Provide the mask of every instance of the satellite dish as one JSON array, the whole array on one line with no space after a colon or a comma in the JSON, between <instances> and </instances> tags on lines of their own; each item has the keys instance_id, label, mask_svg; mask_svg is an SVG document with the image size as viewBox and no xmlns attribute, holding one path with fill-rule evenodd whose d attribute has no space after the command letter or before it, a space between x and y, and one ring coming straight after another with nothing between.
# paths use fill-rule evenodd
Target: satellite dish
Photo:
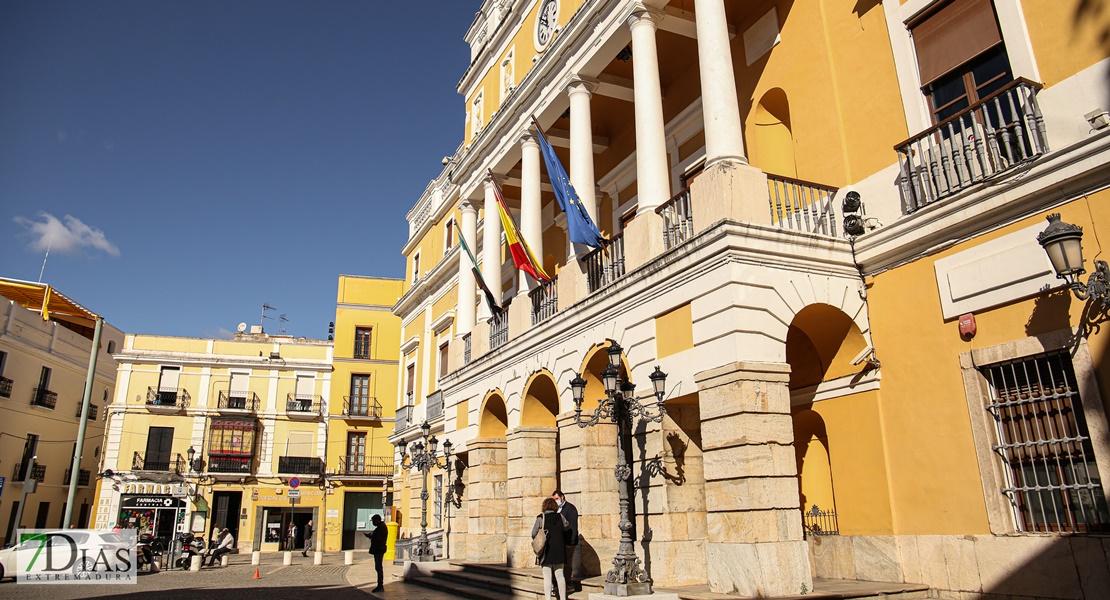
<instances>
[{"instance_id":1,"label":"satellite dish","mask_svg":"<svg viewBox=\"0 0 1110 600\"><path fill-rule=\"evenodd\" d=\"M240 322L237 327L237 331L241 333L246 331L248 325L244 322Z\"/></svg>"}]
</instances>

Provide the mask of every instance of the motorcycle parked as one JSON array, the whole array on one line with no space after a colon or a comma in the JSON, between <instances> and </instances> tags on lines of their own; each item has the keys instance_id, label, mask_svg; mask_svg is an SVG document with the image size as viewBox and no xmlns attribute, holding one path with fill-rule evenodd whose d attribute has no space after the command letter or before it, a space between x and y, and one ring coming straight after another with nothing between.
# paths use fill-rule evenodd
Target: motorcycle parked
<instances>
[{"instance_id":1,"label":"motorcycle parked","mask_svg":"<svg viewBox=\"0 0 1110 600\"><path fill-rule=\"evenodd\" d=\"M182 544L182 551L180 556L176 561L174 566L183 569L189 569L193 556L199 556L203 558L206 553L205 544L203 539L190 533L182 533L178 535L178 539Z\"/></svg>"},{"instance_id":2,"label":"motorcycle parked","mask_svg":"<svg viewBox=\"0 0 1110 600\"><path fill-rule=\"evenodd\" d=\"M158 557L161 553L156 550L157 540L149 533L144 533L139 536L136 552L138 564L138 569L142 570L145 566L150 572L155 573L159 571Z\"/></svg>"}]
</instances>

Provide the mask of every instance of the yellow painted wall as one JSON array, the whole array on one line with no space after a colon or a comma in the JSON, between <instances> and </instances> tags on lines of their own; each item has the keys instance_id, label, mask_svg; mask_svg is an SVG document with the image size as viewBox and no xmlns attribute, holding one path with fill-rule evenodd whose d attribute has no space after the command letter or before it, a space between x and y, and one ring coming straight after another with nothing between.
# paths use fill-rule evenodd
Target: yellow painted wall
<instances>
[{"instance_id":1,"label":"yellow painted wall","mask_svg":"<svg viewBox=\"0 0 1110 600\"><path fill-rule=\"evenodd\" d=\"M691 305L687 303L655 318L656 346L657 357L662 358L693 348L692 321Z\"/></svg>"},{"instance_id":2,"label":"yellow painted wall","mask_svg":"<svg viewBox=\"0 0 1110 600\"><path fill-rule=\"evenodd\" d=\"M1022 7L1041 78L1046 86L1051 86L1110 56L1110 7L1104 1L1092 2L1088 0L1059 0L1054 2L1021 2Z\"/></svg>"},{"instance_id":3,"label":"yellow painted wall","mask_svg":"<svg viewBox=\"0 0 1110 600\"><path fill-rule=\"evenodd\" d=\"M883 419L888 441L892 495L897 509L896 532L904 534L974 533L987 531L985 508L972 439L967 405L957 354L1077 325L1083 304L1069 295L1055 294L1039 308L1035 298L975 313L979 333L968 343L960 338L957 319L943 323L933 267L934 261L1031 225L1047 225L1042 213L937 254L872 278L869 296L872 336L882 362ZM1103 192L1061 207L1062 219L1085 228L1084 249L1088 263L1103 251L1095 233L1110 228L1110 193ZM1101 390L1106 390L1110 367L1104 363L1108 334L1096 331L1088 340Z\"/></svg>"}]
</instances>

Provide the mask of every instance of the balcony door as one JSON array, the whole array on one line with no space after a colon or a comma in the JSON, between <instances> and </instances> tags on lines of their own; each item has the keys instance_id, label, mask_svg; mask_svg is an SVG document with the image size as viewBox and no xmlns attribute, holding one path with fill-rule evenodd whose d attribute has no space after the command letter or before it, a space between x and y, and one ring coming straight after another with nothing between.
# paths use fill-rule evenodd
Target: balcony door
<instances>
[{"instance_id":1,"label":"balcony door","mask_svg":"<svg viewBox=\"0 0 1110 600\"><path fill-rule=\"evenodd\" d=\"M249 384L249 373L231 373L228 397L228 408L239 409L245 409L247 403Z\"/></svg>"},{"instance_id":2,"label":"balcony door","mask_svg":"<svg viewBox=\"0 0 1110 600\"><path fill-rule=\"evenodd\" d=\"M365 471L366 461L366 442L367 436L365 432L350 432L347 437L347 467L349 473L360 473Z\"/></svg>"},{"instance_id":3,"label":"balcony door","mask_svg":"<svg viewBox=\"0 0 1110 600\"><path fill-rule=\"evenodd\" d=\"M179 386L180 371L180 367L161 367L158 389L158 403L165 405L172 405L176 403L177 394Z\"/></svg>"},{"instance_id":4,"label":"balcony door","mask_svg":"<svg viewBox=\"0 0 1110 600\"><path fill-rule=\"evenodd\" d=\"M370 379L370 375L360 374L351 375L351 384L349 414L353 415L364 416L369 415Z\"/></svg>"},{"instance_id":5,"label":"balcony door","mask_svg":"<svg viewBox=\"0 0 1110 600\"><path fill-rule=\"evenodd\" d=\"M169 471L174 427L149 427L143 469L149 471Z\"/></svg>"},{"instance_id":6,"label":"balcony door","mask_svg":"<svg viewBox=\"0 0 1110 600\"><path fill-rule=\"evenodd\" d=\"M304 411L308 411L312 404L314 398L315 384L315 375L297 375L296 380L295 398L299 406L299 410Z\"/></svg>"}]
</instances>

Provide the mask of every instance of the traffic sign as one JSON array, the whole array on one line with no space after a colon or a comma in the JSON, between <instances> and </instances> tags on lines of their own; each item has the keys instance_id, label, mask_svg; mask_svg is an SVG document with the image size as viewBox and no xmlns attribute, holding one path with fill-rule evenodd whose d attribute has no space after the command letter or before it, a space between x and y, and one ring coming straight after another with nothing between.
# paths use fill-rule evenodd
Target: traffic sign
<instances>
[{"instance_id":1,"label":"traffic sign","mask_svg":"<svg viewBox=\"0 0 1110 600\"><path fill-rule=\"evenodd\" d=\"M298 477L292 477L289 481L289 487L295 489L299 487L300 483L300 481ZM299 493L298 496L299 498Z\"/></svg>"},{"instance_id":2,"label":"traffic sign","mask_svg":"<svg viewBox=\"0 0 1110 600\"><path fill-rule=\"evenodd\" d=\"M288 496L289 500L300 499L301 495L301 494L300 490L295 489L288 491Z\"/></svg>"}]
</instances>

